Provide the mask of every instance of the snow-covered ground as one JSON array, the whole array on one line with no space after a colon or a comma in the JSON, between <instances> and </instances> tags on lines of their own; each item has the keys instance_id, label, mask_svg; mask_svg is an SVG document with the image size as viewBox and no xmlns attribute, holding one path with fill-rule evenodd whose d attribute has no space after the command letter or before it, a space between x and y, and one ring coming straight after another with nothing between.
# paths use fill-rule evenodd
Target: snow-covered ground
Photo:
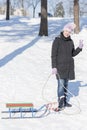
<instances>
[{"instance_id":1,"label":"snow-covered ground","mask_svg":"<svg viewBox=\"0 0 87 130\"><path fill-rule=\"evenodd\" d=\"M84 18L80 19L80 24L82 29L80 33L78 35L74 34L72 36L73 41L74 39L75 47L77 47L79 43L79 39L83 39L84 41L84 46L83 50L79 55L74 58L75 60L75 67L76 79L72 81L70 81L69 86L69 91L75 96L69 96L70 101L73 105L73 107L69 109L65 109L65 110L59 113L55 113L51 111L51 113L47 116L43 118L29 119L25 119L21 120L19 119L15 120L13 119L7 120L1 119L3 115L1 111L5 110L5 104L9 102L32 102L36 108L41 106L49 102L55 102L57 101L57 97L56 93L57 89L57 85L56 80L54 75L49 76L51 73L51 51L52 43L54 39L59 33L63 27L68 21L73 21L69 19L48 18L49 32L49 36L47 37L38 37L40 18L34 19L25 18L21 17L22 18L16 17L17 18L12 17L10 21L5 21L4 17L0 16L0 129L3 130L38 130L42 129L47 130L87 130L87 97L86 99L87 91L87 75L86 77L87 71L87 49L86 51L87 45L87 30L86 26L87 18Z\"/></svg>"}]
</instances>

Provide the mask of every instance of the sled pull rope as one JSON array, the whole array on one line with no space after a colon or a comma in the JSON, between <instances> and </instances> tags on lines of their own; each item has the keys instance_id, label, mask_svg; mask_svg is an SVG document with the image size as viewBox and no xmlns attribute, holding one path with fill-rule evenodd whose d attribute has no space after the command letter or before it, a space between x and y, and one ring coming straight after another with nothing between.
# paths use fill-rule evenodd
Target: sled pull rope
<instances>
[{"instance_id":1,"label":"sled pull rope","mask_svg":"<svg viewBox=\"0 0 87 130\"><path fill-rule=\"evenodd\" d=\"M47 103L51 102L45 98L45 96L44 91L47 86L47 84L52 74L50 74L47 78L47 79L44 84L42 88L42 97Z\"/></svg>"}]
</instances>

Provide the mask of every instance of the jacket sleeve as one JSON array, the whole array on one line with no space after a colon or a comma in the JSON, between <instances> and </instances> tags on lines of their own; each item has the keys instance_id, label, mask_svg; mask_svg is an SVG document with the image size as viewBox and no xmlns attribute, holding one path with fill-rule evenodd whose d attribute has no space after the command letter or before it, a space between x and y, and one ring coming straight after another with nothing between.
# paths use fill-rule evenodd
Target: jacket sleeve
<instances>
[{"instance_id":1,"label":"jacket sleeve","mask_svg":"<svg viewBox=\"0 0 87 130\"><path fill-rule=\"evenodd\" d=\"M79 54L80 52L81 51L83 50L78 47L77 46L76 50L73 43L72 55L73 57Z\"/></svg>"},{"instance_id":2,"label":"jacket sleeve","mask_svg":"<svg viewBox=\"0 0 87 130\"><path fill-rule=\"evenodd\" d=\"M54 41L53 41L51 53L51 60L52 68L57 68L57 59L56 61L57 57L57 55L58 51L57 53L58 49L58 38L56 37Z\"/></svg>"}]
</instances>

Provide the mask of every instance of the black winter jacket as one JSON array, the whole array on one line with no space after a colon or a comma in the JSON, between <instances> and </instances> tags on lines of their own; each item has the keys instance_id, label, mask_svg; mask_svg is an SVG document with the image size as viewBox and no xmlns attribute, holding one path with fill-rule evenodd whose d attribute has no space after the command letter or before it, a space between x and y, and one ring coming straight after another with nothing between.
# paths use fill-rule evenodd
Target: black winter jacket
<instances>
[{"instance_id":1,"label":"black winter jacket","mask_svg":"<svg viewBox=\"0 0 87 130\"><path fill-rule=\"evenodd\" d=\"M75 79L74 65L74 61L73 57L77 55L82 49L79 48L79 47L75 49L74 46L73 40L72 40L70 36L67 38L66 39L63 35L63 32L61 32L61 34L57 37L55 39L52 46L51 59L52 57L52 68L57 68L59 74L61 79L68 79L70 80ZM58 79L58 76L57 77Z\"/></svg>"}]
</instances>

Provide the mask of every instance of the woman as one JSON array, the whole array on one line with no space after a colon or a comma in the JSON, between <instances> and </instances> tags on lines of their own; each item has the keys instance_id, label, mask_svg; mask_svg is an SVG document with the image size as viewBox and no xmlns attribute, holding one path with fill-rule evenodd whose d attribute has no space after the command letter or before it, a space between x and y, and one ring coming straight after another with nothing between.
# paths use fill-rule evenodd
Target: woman
<instances>
[{"instance_id":1,"label":"woman","mask_svg":"<svg viewBox=\"0 0 87 130\"><path fill-rule=\"evenodd\" d=\"M68 81L71 80L75 79L74 66L74 61L73 57L77 55L81 50L82 52L83 44L81 39L80 42L79 46L75 49L73 41L70 36L71 33L75 28L76 27L74 23L68 23L68 24L64 26L63 30L58 37L56 37L54 41L53 41L51 57L52 61L52 74L55 74L57 78L58 82L58 91L57 89L58 97L58 101L59 107L58 105L58 110L65 107L71 107L72 105L67 102L67 93Z\"/></svg>"}]
</instances>

